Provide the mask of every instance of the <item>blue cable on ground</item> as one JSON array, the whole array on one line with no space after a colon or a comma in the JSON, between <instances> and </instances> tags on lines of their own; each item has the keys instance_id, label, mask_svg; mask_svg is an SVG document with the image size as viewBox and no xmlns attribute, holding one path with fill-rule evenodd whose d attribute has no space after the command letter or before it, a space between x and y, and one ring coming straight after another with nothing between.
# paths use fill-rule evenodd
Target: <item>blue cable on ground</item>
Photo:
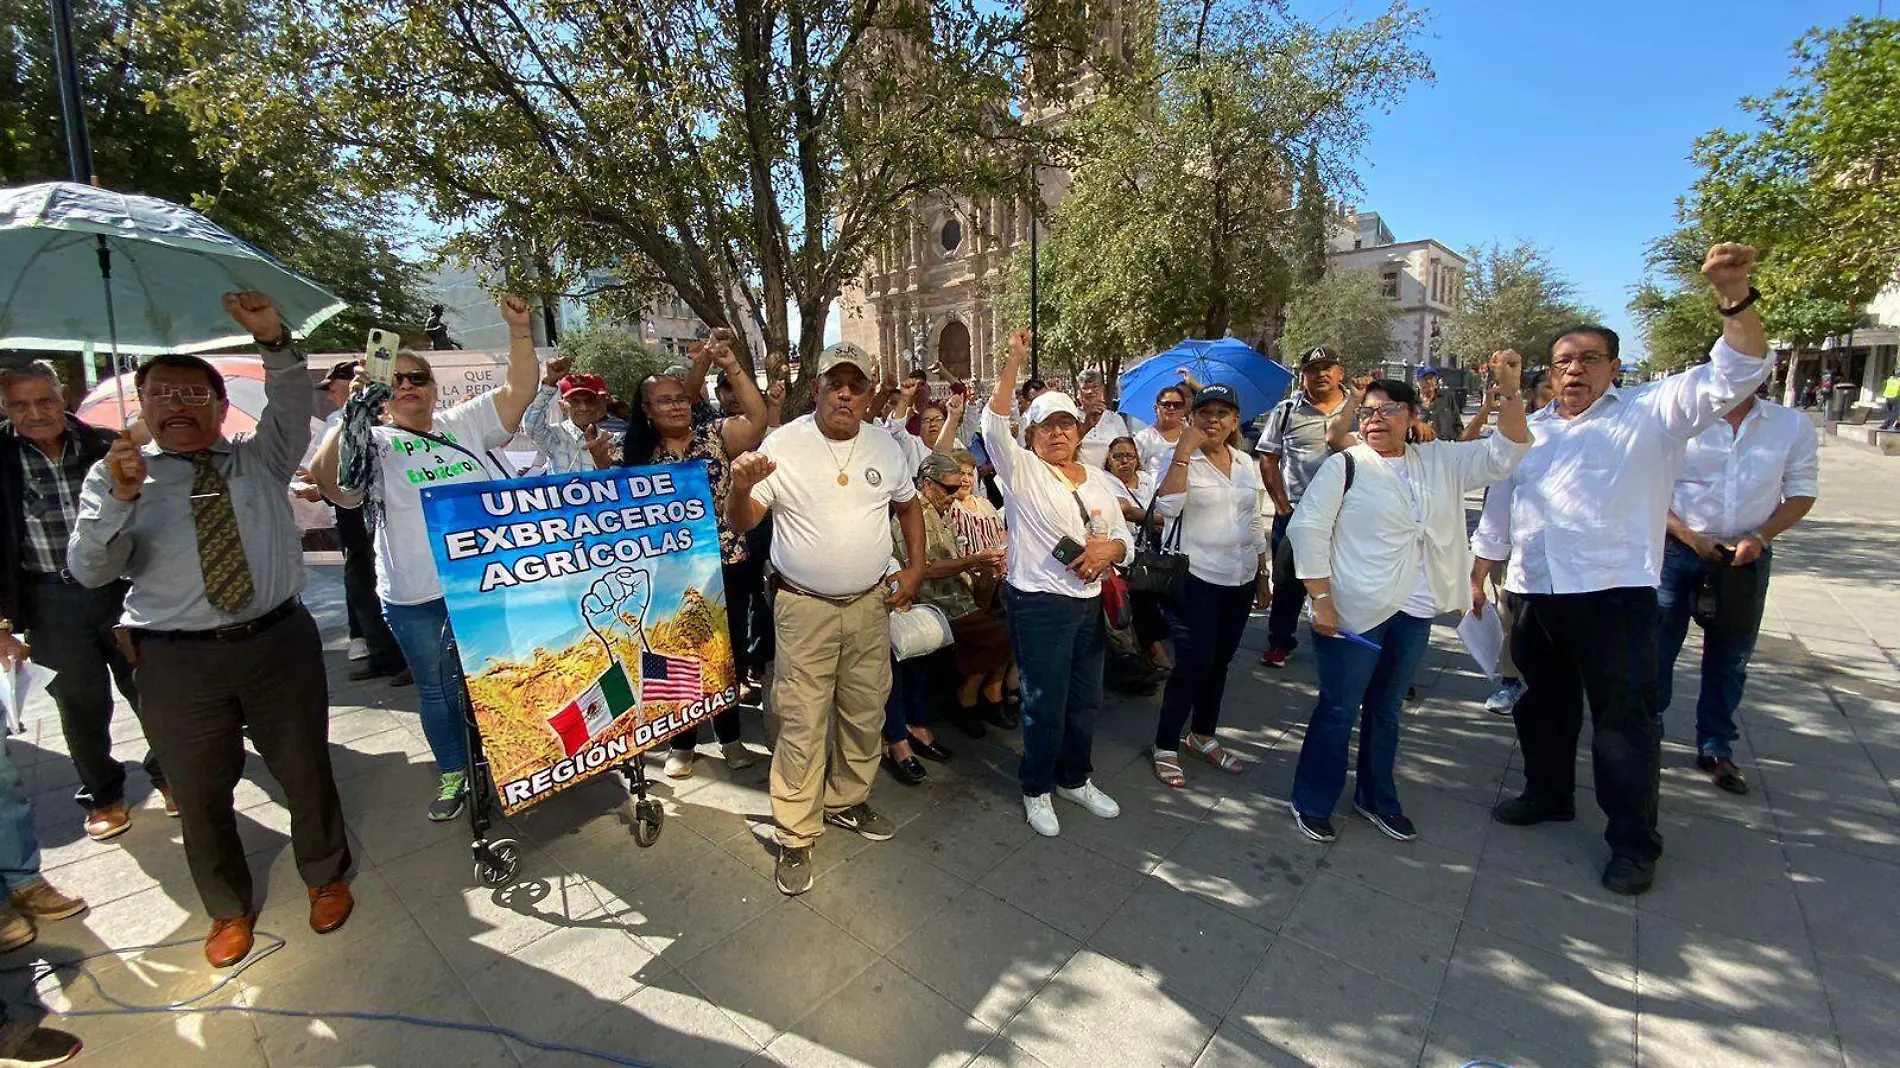
<instances>
[{"instance_id":1,"label":"blue cable on ground","mask_svg":"<svg viewBox=\"0 0 1900 1068\"><path fill-rule=\"evenodd\" d=\"M147 1014L192 1014L235 1013L295 1019L344 1019L375 1023L399 1023L417 1027L484 1034L509 1039L536 1050L569 1053L628 1068L663 1068L653 1063L600 1050L535 1039L505 1027L437 1020L404 1014L340 1010L327 1011L196 1004L221 992L252 966L286 946L284 938L258 930L259 948L210 988L187 999L164 1005L134 1005L109 995L86 964L91 961L130 953L201 945L197 938L106 950L58 962L43 962L0 969L0 975L31 973L34 985L67 969L88 981L101 998L116 1008L70 1011L56 1015L71 1018Z\"/></svg>"}]
</instances>

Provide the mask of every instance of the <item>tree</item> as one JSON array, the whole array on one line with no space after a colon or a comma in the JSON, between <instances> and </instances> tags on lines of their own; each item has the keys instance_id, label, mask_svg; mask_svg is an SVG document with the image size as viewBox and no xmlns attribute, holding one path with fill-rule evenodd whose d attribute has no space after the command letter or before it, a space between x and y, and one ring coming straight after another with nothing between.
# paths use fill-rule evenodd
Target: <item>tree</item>
<instances>
[{"instance_id":1,"label":"tree","mask_svg":"<svg viewBox=\"0 0 1900 1068\"><path fill-rule=\"evenodd\" d=\"M594 323L584 328L563 333L557 345L557 355L574 359L575 372L599 375L605 382L611 395L633 404L638 404L638 386L646 377L663 372L671 361L665 354L644 343L637 332L622 326Z\"/></svg>"},{"instance_id":2,"label":"tree","mask_svg":"<svg viewBox=\"0 0 1900 1068\"><path fill-rule=\"evenodd\" d=\"M1326 189L1321 173L1317 146L1309 146L1299 185L1292 258L1294 280L1297 285L1310 286L1319 282L1326 271L1331 221Z\"/></svg>"},{"instance_id":3,"label":"tree","mask_svg":"<svg viewBox=\"0 0 1900 1068\"><path fill-rule=\"evenodd\" d=\"M1521 241L1508 249L1495 242L1490 247L1471 247L1466 253L1465 289L1443 332L1442 351L1467 367L1482 367L1494 351L1513 348L1532 362L1543 362L1558 331L1597 318L1597 313L1575 301L1575 287L1552 266L1545 251L1529 241Z\"/></svg>"},{"instance_id":4,"label":"tree","mask_svg":"<svg viewBox=\"0 0 1900 1068\"><path fill-rule=\"evenodd\" d=\"M402 189L455 234L454 247L550 295L592 269L610 269L621 287L641 293L671 291L711 326L751 323L761 331L774 378L795 352L811 367L831 303L918 197L945 192L976 194L1019 182L1023 164L1047 139L1042 127L1009 101L1032 53L1061 66L1074 54L1082 4L998 5L975 0L735 0L731 3L634 5L598 0L543 5L494 0L419 5L404 0L157 0L149 22L177 42L189 74L173 80L165 95L191 117L201 145L221 160L243 160L295 146L309 167L353 189Z\"/></svg>"},{"instance_id":5,"label":"tree","mask_svg":"<svg viewBox=\"0 0 1900 1068\"><path fill-rule=\"evenodd\" d=\"M1746 98L1740 104L1756 127L1746 133L1717 129L1697 141L1691 160L1702 170L1682 208L1682 215L1707 233L1756 245L1764 254L1757 284L1765 295L1764 309L1807 299L1831 301L1838 307L1863 305L1893 281L1900 266L1900 101L1900 19L1855 17L1836 29L1810 31L1793 46L1794 67L1789 83L1767 96Z\"/></svg>"},{"instance_id":6,"label":"tree","mask_svg":"<svg viewBox=\"0 0 1900 1068\"><path fill-rule=\"evenodd\" d=\"M1349 374L1378 369L1397 348L1390 327L1399 310L1398 301L1385 295L1383 279L1375 272L1362 269L1347 269L1330 272L1317 283L1297 291L1287 305L1285 328L1280 340L1282 354L1288 359L1321 344L1338 355Z\"/></svg>"},{"instance_id":7,"label":"tree","mask_svg":"<svg viewBox=\"0 0 1900 1068\"><path fill-rule=\"evenodd\" d=\"M299 156L260 155L224 170L198 153L185 117L153 96L187 71L150 36L128 27L128 5L119 0L76 6L74 38L96 174L108 188L147 194L190 206L329 288L351 306L309 339L314 351L357 348L370 325L401 325L419 332L424 313L415 290L417 273L384 220L393 214L387 201L347 197L290 163ZM0 0L5 29L0 50L0 181L11 184L70 178L52 51L48 5L40 0Z\"/></svg>"},{"instance_id":8,"label":"tree","mask_svg":"<svg viewBox=\"0 0 1900 1068\"><path fill-rule=\"evenodd\" d=\"M1423 19L1400 2L1367 22L1336 16L1323 26L1292 17L1278 0L1175 0L1159 5L1155 61L1147 72L1086 103L1063 127L1072 156L1072 184L1052 214L1041 251L1043 352L1059 364L1116 366L1191 337L1217 338L1231 332L1264 345L1298 274L1313 274L1313 248L1324 243L1324 190L1352 185L1352 163L1365 137L1365 112L1391 105L1412 81L1431 77L1429 63L1416 46ZM999 319L1020 324L1027 322L1027 266L1018 255L998 298Z\"/></svg>"},{"instance_id":9,"label":"tree","mask_svg":"<svg viewBox=\"0 0 1900 1068\"><path fill-rule=\"evenodd\" d=\"M1713 289L1702 278L1700 268L1707 249L1714 243L1695 228L1685 228L1652 243L1646 256L1647 278L1635 288L1628 307L1642 330L1646 357L1641 366L1652 373L1675 371L1702 361L1723 329Z\"/></svg>"}]
</instances>

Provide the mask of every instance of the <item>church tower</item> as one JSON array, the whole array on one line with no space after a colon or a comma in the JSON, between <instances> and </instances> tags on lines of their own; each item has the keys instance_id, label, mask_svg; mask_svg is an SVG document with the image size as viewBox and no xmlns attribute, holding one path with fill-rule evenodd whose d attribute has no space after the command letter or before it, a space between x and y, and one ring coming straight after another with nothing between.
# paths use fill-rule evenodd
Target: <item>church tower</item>
<instances>
[{"instance_id":1,"label":"church tower","mask_svg":"<svg viewBox=\"0 0 1900 1068\"><path fill-rule=\"evenodd\" d=\"M980 197L941 197L919 202L870 257L862 274L841 294L842 337L864 348L889 373L941 361L947 370L961 379L993 382L1002 352L1002 335L988 296L1010 257L1028 246L1032 205L1014 196L992 195ZM1084 0L1083 13L1092 34L1075 77L1082 84L1073 96L1084 101L1099 69L1142 62L1153 47L1152 0ZM1041 168L1035 180L1044 209L1061 202L1072 176L1060 168ZM1057 113L1046 121L1061 121Z\"/></svg>"}]
</instances>

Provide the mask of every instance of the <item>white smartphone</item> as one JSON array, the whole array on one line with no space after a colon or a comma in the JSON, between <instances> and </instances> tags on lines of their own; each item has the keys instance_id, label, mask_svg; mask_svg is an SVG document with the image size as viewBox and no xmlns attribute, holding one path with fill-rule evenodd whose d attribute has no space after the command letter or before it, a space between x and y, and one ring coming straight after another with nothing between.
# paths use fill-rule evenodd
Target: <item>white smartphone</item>
<instances>
[{"instance_id":1,"label":"white smartphone","mask_svg":"<svg viewBox=\"0 0 1900 1068\"><path fill-rule=\"evenodd\" d=\"M396 353L400 345L400 337L395 332L372 328L368 334L365 367L368 377L373 381L389 387L393 382L393 367Z\"/></svg>"}]
</instances>

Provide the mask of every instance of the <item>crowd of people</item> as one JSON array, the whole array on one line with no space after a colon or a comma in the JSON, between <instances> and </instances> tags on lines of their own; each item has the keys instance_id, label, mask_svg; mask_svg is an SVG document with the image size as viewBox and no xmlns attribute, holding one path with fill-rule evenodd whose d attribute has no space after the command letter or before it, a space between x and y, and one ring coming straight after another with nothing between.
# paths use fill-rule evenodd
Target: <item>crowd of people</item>
<instances>
[{"instance_id":1,"label":"crowd of people","mask_svg":"<svg viewBox=\"0 0 1900 1068\"><path fill-rule=\"evenodd\" d=\"M351 915L351 859L327 745L328 684L285 485L306 477L359 531L344 540L348 618L370 653L354 677L413 679L438 780L425 817L451 821L468 805L470 755L454 636L425 534L418 485L511 477L492 451L524 432L558 473L673 461L708 465L741 703L763 703L776 727L769 755L779 890L795 896L813 885L812 851L828 826L884 841L896 830L870 803L879 770L914 788L954 752L936 730L1020 732L1023 817L1038 835L1057 836L1071 812L1113 820L1122 808L1094 779L1094 743L1111 649L1134 649L1163 680L1149 766L1166 787L1189 788L1188 756L1218 775L1247 768L1220 735L1227 678L1252 611L1267 608L1265 667L1288 664L1304 610L1318 682L1288 802L1299 833L1329 842L1358 724L1353 810L1391 839L1420 836L1397 794L1401 710L1436 620L1467 612L1508 614L1502 690L1487 705L1512 717L1525 762L1524 793L1497 806L1495 819L1515 826L1575 818L1575 750L1587 704L1612 891L1640 894L1654 879L1662 717L1690 617L1706 630L1696 724L1699 765L1722 790L1748 789L1730 746L1776 537L1801 519L1816 497L1815 436L1801 416L1754 395L1771 362L1749 284L1753 250L1724 244L1704 264L1725 324L1707 365L1646 385L1619 385L1618 337L1598 325L1564 331L1540 371L1499 352L1478 415L1468 422L1436 376L1347 379L1338 357L1321 347L1298 360L1299 389L1266 413L1250 456L1238 391L1188 376L1159 392L1151 422L1109 408L1100 376L1080 376L1075 397L1024 376L1030 338L1016 331L988 396L955 379L938 401L923 370L887 382L869 355L845 342L827 348L812 368L812 410L788 421L783 384L760 391L723 330L706 339L690 364L644 378L616 421L604 381L537 358L524 300L499 298L512 340L503 384L445 409L426 357L404 350L378 413L362 368L338 364L319 386L342 405L313 449L311 375L266 295L228 294L225 307L259 344L269 402L253 436L224 437L225 381L198 356L156 356L136 376L145 435L102 433L65 412L51 368L35 364L1 378L0 501L8 529L0 569L0 654L32 657L59 672L52 691L79 780L84 833L102 842L126 831L125 770L109 754L114 685L145 726L148 775L181 827L192 877L212 924L204 949L213 966L231 966L251 950L256 900L232 805L247 737L283 788L313 931L335 931ZM86 906L45 882L18 772L0 758L0 951ZM759 762L734 709L713 719L713 741L733 769ZM673 738L664 774L690 777L701 737ZM1465 495L1488 487L1476 533L1467 535Z\"/></svg>"}]
</instances>

